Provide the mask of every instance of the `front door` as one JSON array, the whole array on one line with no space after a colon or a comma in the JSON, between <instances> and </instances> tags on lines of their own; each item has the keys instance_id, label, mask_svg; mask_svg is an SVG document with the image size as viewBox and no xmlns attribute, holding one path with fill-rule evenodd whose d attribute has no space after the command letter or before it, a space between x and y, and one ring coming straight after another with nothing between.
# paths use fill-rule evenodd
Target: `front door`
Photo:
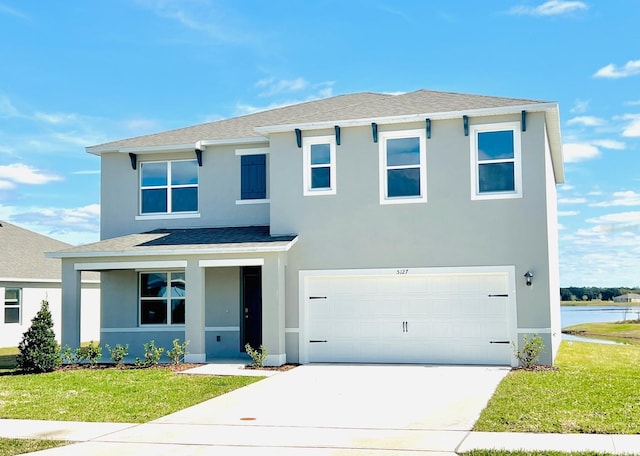
<instances>
[{"instance_id":1,"label":"front door","mask_svg":"<svg viewBox=\"0 0 640 456\"><path fill-rule=\"evenodd\" d=\"M261 275L261 266L242 267L242 307L243 335L242 352L247 343L257 350L262 343L262 298Z\"/></svg>"}]
</instances>

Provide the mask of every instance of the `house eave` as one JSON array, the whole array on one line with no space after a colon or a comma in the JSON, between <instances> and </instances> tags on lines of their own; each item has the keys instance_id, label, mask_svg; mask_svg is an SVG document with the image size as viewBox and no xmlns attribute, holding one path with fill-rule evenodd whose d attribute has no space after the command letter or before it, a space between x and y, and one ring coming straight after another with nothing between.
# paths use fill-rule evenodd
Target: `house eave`
<instances>
[{"instance_id":1,"label":"house eave","mask_svg":"<svg viewBox=\"0 0 640 456\"><path fill-rule=\"evenodd\" d=\"M231 138L221 139L204 139L196 141L192 143L165 145L128 147L98 146L90 146L85 148L86 152L91 154L100 156L104 153L126 153L141 154L164 153L189 152L209 146L250 144L268 143L268 138L263 136L254 136L250 137Z\"/></svg>"}]
</instances>

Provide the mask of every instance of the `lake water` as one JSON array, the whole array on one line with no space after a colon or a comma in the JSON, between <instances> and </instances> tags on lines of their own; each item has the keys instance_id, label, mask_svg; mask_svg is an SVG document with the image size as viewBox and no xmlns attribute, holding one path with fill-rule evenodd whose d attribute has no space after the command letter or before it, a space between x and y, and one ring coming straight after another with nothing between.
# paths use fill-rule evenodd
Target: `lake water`
<instances>
[{"instance_id":1,"label":"lake water","mask_svg":"<svg viewBox=\"0 0 640 456\"><path fill-rule=\"evenodd\" d=\"M564 328L568 326L585 323L604 322L613 322L632 319L638 319L640 316L640 306L621 307L615 306L561 306L561 327ZM562 334L563 340L571 340L586 341L602 343L616 343L614 342L604 341L577 337L572 335Z\"/></svg>"}]
</instances>

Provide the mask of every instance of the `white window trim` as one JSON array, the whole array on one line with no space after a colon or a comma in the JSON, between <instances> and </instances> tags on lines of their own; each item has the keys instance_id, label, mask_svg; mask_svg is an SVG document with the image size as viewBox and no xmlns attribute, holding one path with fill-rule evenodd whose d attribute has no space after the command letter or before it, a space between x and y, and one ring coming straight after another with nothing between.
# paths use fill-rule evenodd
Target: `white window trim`
<instances>
[{"instance_id":1,"label":"white window trim","mask_svg":"<svg viewBox=\"0 0 640 456\"><path fill-rule=\"evenodd\" d=\"M10 324L22 325L22 313L23 315L22 306L22 299L23 291L21 287L7 287L5 288L1 288L3 303L2 310L2 323L12 325ZM18 322L10 323L5 323L5 308L18 308ZM14 289L18 290L18 298L15 300L7 300L5 297L5 291L8 289Z\"/></svg>"},{"instance_id":2,"label":"white window trim","mask_svg":"<svg viewBox=\"0 0 640 456\"><path fill-rule=\"evenodd\" d=\"M501 199L522 198L522 177L521 154L521 126L519 121L510 122L474 125L470 126L470 152L471 200ZM479 164L477 152L477 141L478 133L485 132L504 131L509 130L513 131L514 145L514 191L492 192L479 193ZM499 160L499 162L509 162L512 160Z\"/></svg>"},{"instance_id":3,"label":"white window trim","mask_svg":"<svg viewBox=\"0 0 640 456\"><path fill-rule=\"evenodd\" d=\"M150 328L154 327L159 328L166 328L164 327L177 328L184 327L186 323L170 323L171 317L171 301L174 299L183 299L186 307L186 295L183 297L174 298L170 296L165 298L159 297L142 297L142 274L152 274L154 273L167 275L167 283L171 285L171 274L185 272L180 270L146 270L138 272L138 322L140 328ZM151 300L166 300L167 323L142 323L142 302Z\"/></svg>"},{"instance_id":4,"label":"white window trim","mask_svg":"<svg viewBox=\"0 0 640 456\"><path fill-rule=\"evenodd\" d=\"M139 198L139 212L135 220L174 218L186 218L199 217L200 197L200 182L199 167L197 170L198 183L194 184L171 185L172 163L177 162L183 162L196 161L192 159L183 159L181 160L157 160L140 162L139 182L138 186ZM194 211L182 211L174 212L172 206L172 189L181 188L190 188L195 187L197 192L198 204L198 210ZM158 212L142 213L142 194L143 190L152 190L154 189L166 189L167 193L167 208L172 210L165 212ZM142 166L146 163L167 163L167 184L159 186L147 186L143 188L142 183Z\"/></svg>"},{"instance_id":5,"label":"white window trim","mask_svg":"<svg viewBox=\"0 0 640 456\"><path fill-rule=\"evenodd\" d=\"M303 138L303 196L334 195L337 193L336 172L336 144L334 136L318 136L314 137L307 137ZM331 188L311 189L311 171L313 167L311 164L311 146L317 144L329 144L330 148L330 161L329 165L330 171L330 180ZM321 165L324 167L327 165Z\"/></svg>"},{"instance_id":6,"label":"white window trim","mask_svg":"<svg viewBox=\"0 0 640 456\"><path fill-rule=\"evenodd\" d=\"M412 130L408 130L381 132L379 135L379 190L380 204L400 204L423 203L427 203L426 152L426 132L422 129L416 129ZM387 139L395 139L410 138L418 136L420 145L420 195L415 196L393 197L387 197ZM400 166L398 167L392 167L392 169L408 168L417 166Z\"/></svg>"},{"instance_id":7,"label":"white window trim","mask_svg":"<svg viewBox=\"0 0 640 456\"><path fill-rule=\"evenodd\" d=\"M254 199L236 200L235 203L237 205L243 205L262 204L266 204L270 203L270 198L265 198L267 199Z\"/></svg>"}]
</instances>

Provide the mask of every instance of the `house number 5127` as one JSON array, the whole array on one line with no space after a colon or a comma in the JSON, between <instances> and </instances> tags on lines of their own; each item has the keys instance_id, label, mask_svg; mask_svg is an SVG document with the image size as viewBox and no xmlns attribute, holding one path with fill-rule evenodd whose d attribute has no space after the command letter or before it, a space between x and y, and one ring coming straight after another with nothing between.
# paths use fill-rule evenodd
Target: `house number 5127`
<instances>
[{"instance_id":1,"label":"house number 5127","mask_svg":"<svg viewBox=\"0 0 640 456\"><path fill-rule=\"evenodd\" d=\"M397 275L404 275L408 274L409 270L410 269L397 269L396 272Z\"/></svg>"}]
</instances>

